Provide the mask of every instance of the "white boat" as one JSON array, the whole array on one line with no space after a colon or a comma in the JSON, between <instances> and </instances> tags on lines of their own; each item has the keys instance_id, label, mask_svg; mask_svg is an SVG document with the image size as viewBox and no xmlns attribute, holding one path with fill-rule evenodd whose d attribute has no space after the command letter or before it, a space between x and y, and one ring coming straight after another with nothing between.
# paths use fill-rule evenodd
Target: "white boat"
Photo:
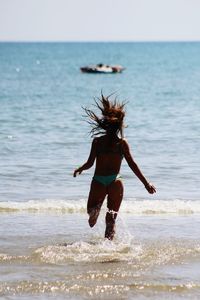
<instances>
[{"instance_id":1,"label":"white boat","mask_svg":"<svg viewBox=\"0 0 200 300\"><path fill-rule=\"evenodd\" d=\"M81 71L87 73L121 73L125 68L119 65L110 65L112 66L102 64L99 64L95 65L91 65L83 67L80 68Z\"/></svg>"}]
</instances>

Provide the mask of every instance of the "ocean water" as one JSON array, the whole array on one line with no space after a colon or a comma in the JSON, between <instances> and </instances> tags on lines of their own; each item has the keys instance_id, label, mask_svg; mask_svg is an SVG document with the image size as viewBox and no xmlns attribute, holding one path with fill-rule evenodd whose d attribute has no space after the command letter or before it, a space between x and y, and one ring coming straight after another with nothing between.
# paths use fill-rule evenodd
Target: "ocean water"
<instances>
[{"instance_id":1,"label":"ocean water","mask_svg":"<svg viewBox=\"0 0 200 300\"><path fill-rule=\"evenodd\" d=\"M200 299L200 194L199 179L200 161L199 157L200 141L199 135L200 121L200 43L0 43L0 296L4 299L189 299ZM83 115L82 106L92 107L94 97L100 96L101 89L106 96L114 92L118 99L127 101L125 136L129 142L133 156L144 174L157 188L156 195L149 195L124 161L122 165L121 173L125 188L124 198L117 221L117 231L115 239L111 242L104 239L106 200L96 226L92 229L87 225L86 203L94 167L76 178L72 176L74 169L86 161L90 149L91 139L88 133L90 129ZM79 71L80 66L102 62L108 64L122 64L126 69L122 74L84 74Z\"/></svg>"}]
</instances>

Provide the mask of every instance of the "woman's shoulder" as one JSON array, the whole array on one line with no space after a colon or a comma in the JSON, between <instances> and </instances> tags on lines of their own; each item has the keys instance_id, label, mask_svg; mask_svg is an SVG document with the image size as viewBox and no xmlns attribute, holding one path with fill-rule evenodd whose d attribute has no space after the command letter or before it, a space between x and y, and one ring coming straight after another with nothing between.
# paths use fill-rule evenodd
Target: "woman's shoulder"
<instances>
[{"instance_id":1,"label":"woman's shoulder","mask_svg":"<svg viewBox=\"0 0 200 300\"><path fill-rule=\"evenodd\" d=\"M104 137L105 136L98 136L93 138L93 142L95 142L102 141Z\"/></svg>"},{"instance_id":2,"label":"woman's shoulder","mask_svg":"<svg viewBox=\"0 0 200 300\"><path fill-rule=\"evenodd\" d=\"M96 137L92 140L98 143L102 143L107 141L106 136L107 135L103 135Z\"/></svg>"},{"instance_id":3,"label":"woman's shoulder","mask_svg":"<svg viewBox=\"0 0 200 300\"><path fill-rule=\"evenodd\" d=\"M119 142L123 145L129 144L128 143L127 139L123 138L119 138Z\"/></svg>"},{"instance_id":4,"label":"woman's shoulder","mask_svg":"<svg viewBox=\"0 0 200 300\"><path fill-rule=\"evenodd\" d=\"M105 136L97 136L99 137L94 137L92 143L92 144L97 146L98 145L103 143L104 139L103 137Z\"/></svg>"},{"instance_id":5,"label":"woman's shoulder","mask_svg":"<svg viewBox=\"0 0 200 300\"><path fill-rule=\"evenodd\" d=\"M120 142L121 146L123 151L127 151L129 148L129 144L127 140L128 139L122 138L121 137Z\"/></svg>"}]
</instances>

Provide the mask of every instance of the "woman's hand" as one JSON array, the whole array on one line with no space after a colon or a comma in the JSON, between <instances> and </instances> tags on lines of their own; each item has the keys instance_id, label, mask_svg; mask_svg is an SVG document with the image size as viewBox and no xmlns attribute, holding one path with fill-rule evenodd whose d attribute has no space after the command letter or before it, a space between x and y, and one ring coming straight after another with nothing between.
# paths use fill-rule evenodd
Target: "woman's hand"
<instances>
[{"instance_id":1,"label":"woman's hand","mask_svg":"<svg viewBox=\"0 0 200 300\"><path fill-rule=\"evenodd\" d=\"M151 194L152 194L156 193L156 189L151 183L147 183L145 186L146 190Z\"/></svg>"},{"instance_id":2,"label":"woman's hand","mask_svg":"<svg viewBox=\"0 0 200 300\"><path fill-rule=\"evenodd\" d=\"M76 177L78 172L79 176L82 172L81 168L79 168L75 170L73 176L74 177Z\"/></svg>"}]
</instances>

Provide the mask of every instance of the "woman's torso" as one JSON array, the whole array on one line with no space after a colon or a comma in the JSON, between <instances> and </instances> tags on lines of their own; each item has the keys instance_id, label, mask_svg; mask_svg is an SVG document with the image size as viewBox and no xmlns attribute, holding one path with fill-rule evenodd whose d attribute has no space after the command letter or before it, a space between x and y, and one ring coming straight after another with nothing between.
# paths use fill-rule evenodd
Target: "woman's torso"
<instances>
[{"instance_id":1,"label":"woman's torso","mask_svg":"<svg viewBox=\"0 0 200 300\"><path fill-rule=\"evenodd\" d=\"M113 137L108 135L105 135L98 138L97 137L96 146L96 162L95 175L99 175L106 176L110 175L117 174L119 173L123 156L122 143L122 139L121 139L116 136Z\"/></svg>"}]
</instances>

